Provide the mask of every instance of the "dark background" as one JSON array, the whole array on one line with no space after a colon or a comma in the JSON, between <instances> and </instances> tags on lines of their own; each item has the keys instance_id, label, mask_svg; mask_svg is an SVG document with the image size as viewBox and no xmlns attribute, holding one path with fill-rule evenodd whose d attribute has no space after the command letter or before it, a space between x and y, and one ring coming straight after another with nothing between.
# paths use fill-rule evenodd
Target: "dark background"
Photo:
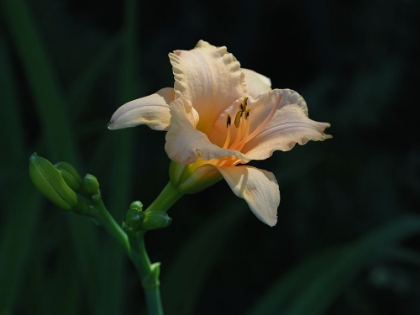
<instances>
[{"instance_id":1,"label":"dark background","mask_svg":"<svg viewBox=\"0 0 420 315\"><path fill-rule=\"evenodd\" d=\"M131 201L139 199L147 207L167 183L169 161L164 150L164 134L142 126L130 130L108 131L106 125L113 112L123 103L174 84L167 53L176 49L192 49L200 38L218 46L226 46L244 66L270 77L274 88L292 88L304 96L312 119L331 123L332 140L299 146L288 152L276 152L269 160L250 164L275 172L282 196L277 227L270 228L256 219L244 201L235 197L224 181L198 194L185 196L168 212L174 221L167 229L150 232L145 238L152 261L162 261L161 278L164 309L169 314L420 314L420 270L419 235L420 151L418 137L417 95L420 69L418 61L420 3L414 0L372 1L171 1L108 1L0 0L0 107L2 131L0 229L0 314L145 314L142 289L132 265L109 235L86 218L59 210L38 193L29 181L27 159L34 151L55 163L63 160L74 164L82 174L92 173L99 179L104 200L118 222L122 222Z\"/></svg>"}]
</instances>

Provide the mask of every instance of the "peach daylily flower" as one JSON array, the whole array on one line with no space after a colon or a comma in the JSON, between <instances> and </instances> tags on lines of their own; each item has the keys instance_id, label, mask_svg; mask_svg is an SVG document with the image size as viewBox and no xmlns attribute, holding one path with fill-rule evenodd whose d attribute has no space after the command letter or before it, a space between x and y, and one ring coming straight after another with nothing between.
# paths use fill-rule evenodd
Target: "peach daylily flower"
<instances>
[{"instance_id":1,"label":"peach daylily flower","mask_svg":"<svg viewBox=\"0 0 420 315\"><path fill-rule=\"evenodd\" d=\"M165 149L170 159L175 162L175 171L180 175L174 180L182 192L191 192L188 188L208 178L218 179L223 177L235 194L246 201L253 212L259 219L270 226L274 226L277 221L277 209L280 202L280 192L274 174L245 164L252 160L262 160L270 157L275 150L287 151L293 148L296 143L303 144L310 140L321 141L331 137L323 132L330 124L309 120L306 102L297 92L287 89L271 89L271 83L268 78L253 71L241 68L239 63L232 54L228 53L226 47L215 47L204 41L199 41L195 48L189 51L177 50L169 54L175 79L174 88L163 88L154 94L126 103L115 112L110 121L109 129L119 129L144 124L155 130L167 130Z\"/></svg>"}]
</instances>

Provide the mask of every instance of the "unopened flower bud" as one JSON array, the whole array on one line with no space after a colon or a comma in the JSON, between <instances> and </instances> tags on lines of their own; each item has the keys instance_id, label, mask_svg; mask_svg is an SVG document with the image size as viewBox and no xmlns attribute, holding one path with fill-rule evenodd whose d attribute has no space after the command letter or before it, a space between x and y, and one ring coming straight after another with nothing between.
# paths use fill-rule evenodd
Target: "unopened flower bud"
<instances>
[{"instance_id":1,"label":"unopened flower bud","mask_svg":"<svg viewBox=\"0 0 420 315\"><path fill-rule=\"evenodd\" d=\"M152 211L148 211L144 212L144 219L143 217L141 226L143 230L151 230L164 228L170 225L170 224L172 220L165 211L154 210Z\"/></svg>"},{"instance_id":2,"label":"unopened flower bud","mask_svg":"<svg viewBox=\"0 0 420 315\"><path fill-rule=\"evenodd\" d=\"M62 172L55 167L52 163L34 153L29 160L29 175L35 187L47 198L57 206L65 210L70 210L77 205L78 200L77 195L66 183L62 176Z\"/></svg>"},{"instance_id":3,"label":"unopened flower bud","mask_svg":"<svg viewBox=\"0 0 420 315\"><path fill-rule=\"evenodd\" d=\"M139 201L135 201L130 204L130 209L133 209L138 211L142 211L143 207L143 204Z\"/></svg>"},{"instance_id":4,"label":"unopened flower bud","mask_svg":"<svg viewBox=\"0 0 420 315\"><path fill-rule=\"evenodd\" d=\"M94 175L88 174L86 174L82 182L82 190L83 194L87 194L89 197L93 195L95 195L99 193L99 183L97 179Z\"/></svg>"},{"instance_id":5,"label":"unopened flower bud","mask_svg":"<svg viewBox=\"0 0 420 315\"><path fill-rule=\"evenodd\" d=\"M144 212L142 211L143 207L143 204L139 201L135 201L130 205L130 209L128 209L127 213L125 216L125 225L129 228L133 230L137 230L142 229L143 220L144 216Z\"/></svg>"},{"instance_id":6,"label":"unopened flower bud","mask_svg":"<svg viewBox=\"0 0 420 315\"><path fill-rule=\"evenodd\" d=\"M76 169L73 166L66 162L59 162L54 165L54 166L62 172L62 176L67 185L75 191L77 191L81 189L82 185L82 180Z\"/></svg>"}]
</instances>

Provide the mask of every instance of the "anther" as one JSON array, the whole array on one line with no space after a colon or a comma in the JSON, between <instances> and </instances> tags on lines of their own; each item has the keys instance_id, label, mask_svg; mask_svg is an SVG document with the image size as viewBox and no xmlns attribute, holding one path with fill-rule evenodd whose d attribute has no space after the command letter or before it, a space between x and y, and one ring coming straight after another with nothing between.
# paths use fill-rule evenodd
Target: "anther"
<instances>
[{"instance_id":1,"label":"anther","mask_svg":"<svg viewBox=\"0 0 420 315\"><path fill-rule=\"evenodd\" d=\"M229 115L227 115L226 124L227 128L229 128L231 124L231 116Z\"/></svg>"},{"instance_id":2,"label":"anther","mask_svg":"<svg viewBox=\"0 0 420 315\"><path fill-rule=\"evenodd\" d=\"M240 122L241 116L242 118L243 111L239 110L236 114L234 122L234 124L236 128L239 128Z\"/></svg>"},{"instance_id":3,"label":"anther","mask_svg":"<svg viewBox=\"0 0 420 315\"><path fill-rule=\"evenodd\" d=\"M246 109L244 115L245 113L245 119L249 119L248 118L250 114L250 109L246 108L248 109Z\"/></svg>"}]
</instances>

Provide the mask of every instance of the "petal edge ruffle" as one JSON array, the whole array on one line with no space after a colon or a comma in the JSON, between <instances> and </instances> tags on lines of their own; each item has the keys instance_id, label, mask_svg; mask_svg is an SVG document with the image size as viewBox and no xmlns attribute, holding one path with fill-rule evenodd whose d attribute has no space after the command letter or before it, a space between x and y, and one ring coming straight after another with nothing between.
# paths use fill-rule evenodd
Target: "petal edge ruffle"
<instances>
[{"instance_id":1,"label":"petal edge ruffle","mask_svg":"<svg viewBox=\"0 0 420 315\"><path fill-rule=\"evenodd\" d=\"M308 118L302 108L295 104L291 104L283 107L276 111L274 116L264 130L246 144L241 151L253 160L262 160L270 157L275 150L288 151L292 149L296 143L301 145L306 144L309 140L318 141L322 141L333 136L324 133L324 130L330 126L330 124L321 122L314 121Z\"/></svg>"},{"instance_id":2,"label":"petal edge ruffle","mask_svg":"<svg viewBox=\"0 0 420 315\"><path fill-rule=\"evenodd\" d=\"M200 116L206 118L198 122L197 129L208 134L215 121L227 106L240 97L246 95L247 90L245 81L245 77L241 70L239 63L231 53L228 53L226 47L215 47L204 41L199 41L195 48L189 51L183 50L176 50L168 55L172 64L175 81L174 88L176 92L176 98L180 97L184 97L189 100Z\"/></svg>"}]
</instances>

